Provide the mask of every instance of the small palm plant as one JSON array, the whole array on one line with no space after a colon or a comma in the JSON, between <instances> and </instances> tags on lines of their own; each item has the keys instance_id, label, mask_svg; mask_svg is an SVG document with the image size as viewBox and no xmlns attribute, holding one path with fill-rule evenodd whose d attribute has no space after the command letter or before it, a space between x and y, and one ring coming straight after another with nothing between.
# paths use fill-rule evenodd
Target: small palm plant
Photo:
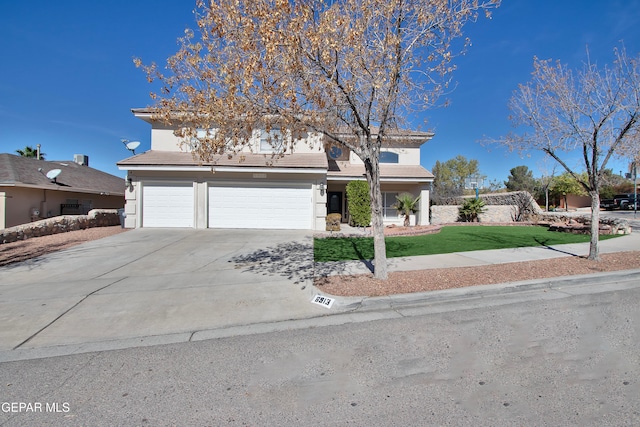
<instances>
[{"instance_id":1,"label":"small palm plant","mask_svg":"<svg viewBox=\"0 0 640 427\"><path fill-rule=\"evenodd\" d=\"M410 224L410 215L415 214L418 210L418 203L420 199L420 196L414 198L413 194L407 193L402 193L396 197L397 202L392 206L397 210L399 214L404 216L404 226L409 228Z\"/></svg>"},{"instance_id":2,"label":"small palm plant","mask_svg":"<svg viewBox=\"0 0 640 427\"><path fill-rule=\"evenodd\" d=\"M459 212L461 219L467 222L478 222L480 214L485 212L486 210L484 201L480 199L467 199L464 203L462 207L460 207Z\"/></svg>"}]
</instances>

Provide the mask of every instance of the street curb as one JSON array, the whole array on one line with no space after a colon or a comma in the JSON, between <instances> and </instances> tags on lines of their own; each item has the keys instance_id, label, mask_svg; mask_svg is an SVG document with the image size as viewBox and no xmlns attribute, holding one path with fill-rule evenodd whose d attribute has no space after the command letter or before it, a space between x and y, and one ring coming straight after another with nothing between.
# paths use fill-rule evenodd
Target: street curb
<instances>
[{"instance_id":1,"label":"street curb","mask_svg":"<svg viewBox=\"0 0 640 427\"><path fill-rule=\"evenodd\" d=\"M56 346L0 351L0 363L81 354L85 353L174 344L276 332L283 332L308 328L336 326L371 321L394 319L412 316L434 314L454 310L476 309L515 303L532 300L566 298L580 295L612 292L640 287L640 269L582 275L566 276L498 284L472 286L454 289L378 297L335 297L334 306L323 315L272 322L257 323L177 333ZM319 289L312 285L304 291L322 293Z\"/></svg>"}]
</instances>

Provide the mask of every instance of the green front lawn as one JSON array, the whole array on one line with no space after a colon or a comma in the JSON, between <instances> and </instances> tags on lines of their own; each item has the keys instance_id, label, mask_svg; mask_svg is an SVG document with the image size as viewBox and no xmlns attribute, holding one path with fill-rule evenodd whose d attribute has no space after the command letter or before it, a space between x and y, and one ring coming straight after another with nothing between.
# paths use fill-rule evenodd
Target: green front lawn
<instances>
[{"instance_id":1,"label":"green front lawn","mask_svg":"<svg viewBox=\"0 0 640 427\"><path fill-rule=\"evenodd\" d=\"M538 246L589 242L591 236L549 231L546 227L538 226L448 226L441 229L440 233L430 235L386 237L386 250L388 258L409 256L438 254L469 251ZM314 243L314 258L316 262L369 259L374 258L373 243L373 238L315 238ZM600 235L601 241L618 236L615 235Z\"/></svg>"}]
</instances>

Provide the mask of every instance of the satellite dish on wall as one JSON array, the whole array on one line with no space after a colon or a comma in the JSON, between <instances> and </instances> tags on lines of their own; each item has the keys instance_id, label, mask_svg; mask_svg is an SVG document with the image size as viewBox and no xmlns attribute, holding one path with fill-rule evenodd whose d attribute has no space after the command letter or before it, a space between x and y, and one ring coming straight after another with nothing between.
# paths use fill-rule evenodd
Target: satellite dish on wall
<instances>
[{"instance_id":1,"label":"satellite dish on wall","mask_svg":"<svg viewBox=\"0 0 640 427\"><path fill-rule=\"evenodd\" d=\"M134 154L135 154L135 149L139 147L141 143L138 141L129 141L125 139L122 139L122 141L126 148Z\"/></svg>"}]
</instances>

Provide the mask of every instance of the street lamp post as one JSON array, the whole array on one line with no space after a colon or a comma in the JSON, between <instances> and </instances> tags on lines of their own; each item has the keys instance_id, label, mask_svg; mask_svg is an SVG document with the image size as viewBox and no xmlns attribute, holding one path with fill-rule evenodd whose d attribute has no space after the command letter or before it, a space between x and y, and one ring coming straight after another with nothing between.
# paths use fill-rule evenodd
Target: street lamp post
<instances>
[{"instance_id":1,"label":"street lamp post","mask_svg":"<svg viewBox=\"0 0 640 427\"><path fill-rule=\"evenodd\" d=\"M638 197L637 186L638 188L637 181L637 160L632 163L634 180L634 219L638 218L637 217L638 201Z\"/></svg>"}]
</instances>

